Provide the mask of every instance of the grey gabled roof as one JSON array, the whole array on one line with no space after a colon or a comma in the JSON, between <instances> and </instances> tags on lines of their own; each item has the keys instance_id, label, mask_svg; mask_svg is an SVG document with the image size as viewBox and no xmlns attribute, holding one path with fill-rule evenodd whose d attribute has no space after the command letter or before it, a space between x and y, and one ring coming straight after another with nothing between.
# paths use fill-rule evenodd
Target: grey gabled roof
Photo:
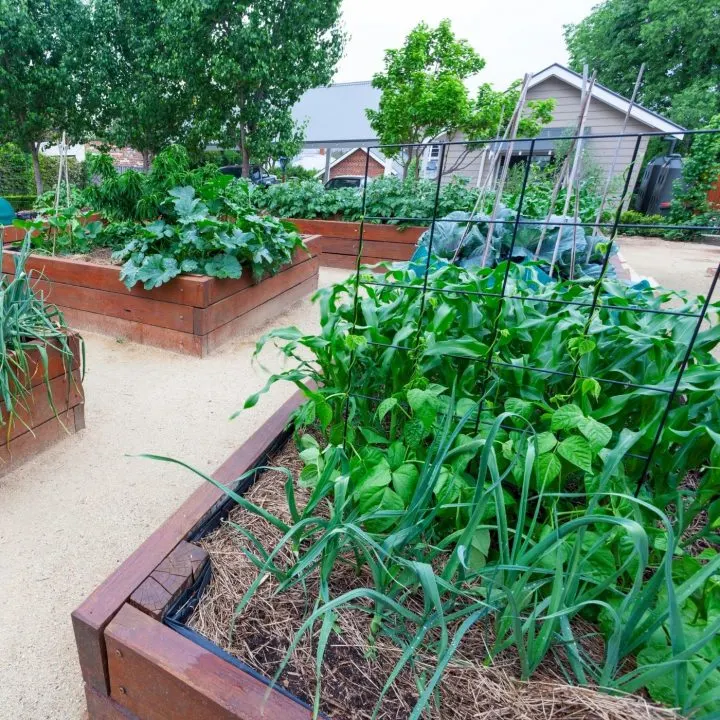
<instances>
[{"instance_id":1,"label":"grey gabled roof","mask_svg":"<svg viewBox=\"0 0 720 720\"><path fill-rule=\"evenodd\" d=\"M372 87L370 81L360 82L342 83L310 89L300 99L293 109L292 113L294 120L307 123L304 146L307 148L332 146L339 147L353 147L377 144L378 138L370 126L365 113L365 109L378 109L380 91Z\"/></svg>"}]
</instances>

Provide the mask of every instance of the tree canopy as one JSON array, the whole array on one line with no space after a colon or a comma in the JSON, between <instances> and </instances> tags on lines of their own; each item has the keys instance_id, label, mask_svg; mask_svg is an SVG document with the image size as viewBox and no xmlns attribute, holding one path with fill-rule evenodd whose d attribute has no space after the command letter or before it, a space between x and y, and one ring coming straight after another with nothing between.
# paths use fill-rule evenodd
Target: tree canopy
<instances>
[{"instance_id":1,"label":"tree canopy","mask_svg":"<svg viewBox=\"0 0 720 720\"><path fill-rule=\"evenodd\" d=\"M651 109L667 115L675 121L690 128L703 127L720 109L720 0L607 0L598 6L579 24L565 26L565 36L572 68L579 71L585 62L598 71L598 80L626 97L631 94L640 65L645 61L646 69L638 101Z\"/></svg>"},{"instance_id":2,"label":"tree canopy","mask_svg":"<svg viewBox=\"0 0 720 720\"><path fill-rule=\"evenodd\" d=\"M87 54L91 44L90 13L88 5L80 0L23 0L19 2L0 0L0 142L13 142L32 154L34 174L37 192L43 191L38 155L40 143L57 139L58 133L64 130L77 139L88 127L88 120L93 111L86 103L92 70Z\"/></svg>"},{"instance_id":3,"label":"tree canopy","mask_svg":"<svg viewBox=\"0 0 720 720\"><path fill-rule=\"evenodd\" d=\"M282 154L297 141L298 127L292 122L291 109L305 90L329 82L342 52L344 35L340 27L340 0L247 0L239 4L236 0L177 0L171 4L166 21L166 31L173 37L172 60L182 74L193 97L192 136L205 141L214 140L241 150L246 173L251 159L264 161L275 152Z\"/></svg>"},{"instance_id":4,"label":"tree canopy","mask_svg":"<svg viewBox=\"0 0 720 720\"><path fill-rule=\"evenodd\" d=\"M95 127L100 137L117 146L129 146L143 152L145 168L149 167L150 157L173 142L178 141L187 130L192 108L192 98L181 74L173 72L167 60L168 52L175 44L166 25L167 6L152 0L94 0L93 25L93 62L97 70L98 82L90 89L100 109L95 119Z\"/></svg>"},{"instance_id":5,"label":"tree canopy","mask_svg":"<svg viewBox=\"0 0 720 720\"><path fill-rule=\"evenodd\" d=\"M507 91L495 91L488 83L480 87L474 100L464 82L483 69L485 62L466 40L456 38L449 20L443 20L435 29L422 22L409 33L402 48L386 50L384 71L373 76L373 86L382 91L378 110L367 110L367 117L383 145L421 145L414 148L404 148L403 156L406 172L414 164L417 172L417 161L425 148L443 134L451 138L460 132L469 139L494 137L498 129L503 130L509 121L520 92L520 82L513 83ZM519 130L527 136L537 134L542 124L550 121L553 100L528 103L528 111ZM400 148L385 150L390 156L399 154Z\"/></svg>"}]
</instances>

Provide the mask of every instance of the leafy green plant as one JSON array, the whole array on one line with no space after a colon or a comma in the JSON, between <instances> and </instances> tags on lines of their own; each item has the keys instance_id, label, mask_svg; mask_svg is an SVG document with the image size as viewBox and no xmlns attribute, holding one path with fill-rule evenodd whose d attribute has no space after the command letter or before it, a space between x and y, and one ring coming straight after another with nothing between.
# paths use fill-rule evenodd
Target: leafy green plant
<instances>
[{"instance_id":1,"label":"leafy green plant","mask_svg":"<svg viewBox=\"0 0 720 720\"><path fill-rule=\"evenodd\" d=\"M596 312L588 325L594 287L574 282L548 282L534 265L510 265L505 300L497 297L507 267L501 262L496 268L467 271L450 264L430 271L428 300L422 301L423 273L413 268L389 270L379 286L372 275L362 275L358 294L353 279L317 293L321 316L321 334L307 336L294 327L272 331L258 342L257 355L269 344L277 344L291 363L284 371L271 376L262 392L249 397L246 406L252 406L273 383L283 380L295 383L309 398L300 422L320 421L330 442L340 443L346 431L350 442L404 441L410 447L421 447L429 431L421 418L437 404L429 392L432 387L453 388L459 409L483 396L483 412L473 420L479 426L491 421L502 407L521 415L540 432L555 432L551 414L562 405L576 405L588 421L609 427L614 441L626 429L638 434L634 458L627 459L626 472L637 481L645 464L642 457L650 451L668 400L668 393L684 357L702 301L669 291L657 292L646 286L632 287L610 279L601 281ZM714 429L720 426L719 365L711 353L720 340L720 325L701 330L678 391L682 401L673 403L649 471L648 492L666 502L677 493L688 470L704 466L710 457L720 456L720 437ZM702 475L681 521L686 528L719 489L720 472L710 469ZM551 474L561 465L561 481L572 481L572 460L557 451ZM699 533L708 536L720 514L719 503ZM585 422L578 419L572 433L593 443L582 431ZM586 453L578 462L588 465ZM717 318L718 303L711 310Z\"/></svg>"},{"instance_id":2,"label":"leafy green plant","mask_svg":"<svg viewBox=\"0 0 720 720\"><path fill-rule=\"evenodd\" d=\"M83 213L73 206L59 208L57 212L52 208L48 208L38 214L33 220L25 221L16 220L14 224L25 229L30 234L31 247L36 251L64 254L82 254L90 252L97 244L103 230L103 223L95 219L91 219L92 213Z\"/></svg>"},{"instance_id":3,"label":"leafy green plant","mask_svg":"<svg viewBox=\"0 0 720 720\"><path fill-rule=\"evenodd\" d=\"M191 186L173 188L169 194L169 203L163 205L165 214L172 222L161 219L145 225L136 225L132 237L126 245L114 253L113 259L124 262L120 276L129 289L141 281L146 289L152 289L169 281L181 273L199 273L220 278L240 278L243 265L247 265L258 280L268 274L275 274L283 264L290 262L295 251L303 246L301 237L287 224L270 217L247 214L230 221L211 214L209 206L214 201L219 202L217 196L207 193L210 198L206 205ZM233 202L223 198L223 203Z\"/></svg>"}]
</instances>

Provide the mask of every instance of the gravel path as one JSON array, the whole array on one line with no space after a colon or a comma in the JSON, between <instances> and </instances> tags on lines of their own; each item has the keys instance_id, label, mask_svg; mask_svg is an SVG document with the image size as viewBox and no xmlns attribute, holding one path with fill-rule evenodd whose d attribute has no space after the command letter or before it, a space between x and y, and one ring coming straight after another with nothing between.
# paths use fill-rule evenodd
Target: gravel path
<instances>
[{"instance_id":1,"label":"gravel path","mask_svg":"<svg viewBox=\"0 0 720 720\"><path fill-rule=\"evenodd\" d=\"M297 325L309 331L318 328L318 310L306 299L261 329L235 341L203 361L86 332L86 429L54 446L0 480L0 581L4 598L0 606L0 718L16 720L78 720L84 713L84 696L70 619L70 612L193 492L200 481L190 474L170 465L126 456L148 451L178 457L208 472L219 466L294 390L294 386L278 385L254 408L230 423L229 415L241 406L245 398L264 384L266 376L261 368L250 366L256 337L275 326ZM346 271L322 269L321 284L331 284L349 275Z\"/></svg>"},{"instance_id":2,"label":"gravel path","mask_svg":"<svg viewBox=\"0 0 720 720\"><path fill-rule=\"evenodd\" d=\"M622 237L617 240L623 257L638 275L653 277L662 286L676 290L686 290L695 295L706 295L712 279L712 274L720 261L720 247L707 244L669 241L658 238L634 237ZM716 300L720 297L720 287L714 296Z\"/></svg>"}]
</instances>

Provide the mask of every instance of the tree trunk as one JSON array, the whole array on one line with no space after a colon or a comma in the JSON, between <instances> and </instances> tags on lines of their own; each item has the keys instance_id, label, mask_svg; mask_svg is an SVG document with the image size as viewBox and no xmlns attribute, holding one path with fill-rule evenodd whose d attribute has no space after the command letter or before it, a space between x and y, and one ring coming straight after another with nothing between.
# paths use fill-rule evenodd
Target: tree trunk
<instances>
[{"instance_id":1,"label":"tree trunk","mask_svg":"<svg viewBox=\"0 0 720 720\"><path fill-rule=\"evenodd\" d=\"M247 148L246 135L247 135L245 127L241 125L240 130L240 151L242 155L242 177L249 178L250 174L250 159L249 152Z\"/></svg>"},{"instance_id":2,"label":"tree trunk","mask_svg":"<svg viewBox=\"0 0 720 720\"><path fill-rule=\"evenodd\" d=\"M147 149L142 150L143 164L143 169L147 172L150 168L151 155L151 151Z\"/></svg>"},{"instance_id":3,"label":"tree trunk","mask_svg":"<svg viewBox=\"0 0 720 720\"><path fill-rule=\"evenodd\" d=\"M42 195L44 191L42 178L40 170L39 157L39 143L31 142L30 145L30 150L32 158L33 173L34 177L37 195Z\"/></svg>"}]
</instances>

